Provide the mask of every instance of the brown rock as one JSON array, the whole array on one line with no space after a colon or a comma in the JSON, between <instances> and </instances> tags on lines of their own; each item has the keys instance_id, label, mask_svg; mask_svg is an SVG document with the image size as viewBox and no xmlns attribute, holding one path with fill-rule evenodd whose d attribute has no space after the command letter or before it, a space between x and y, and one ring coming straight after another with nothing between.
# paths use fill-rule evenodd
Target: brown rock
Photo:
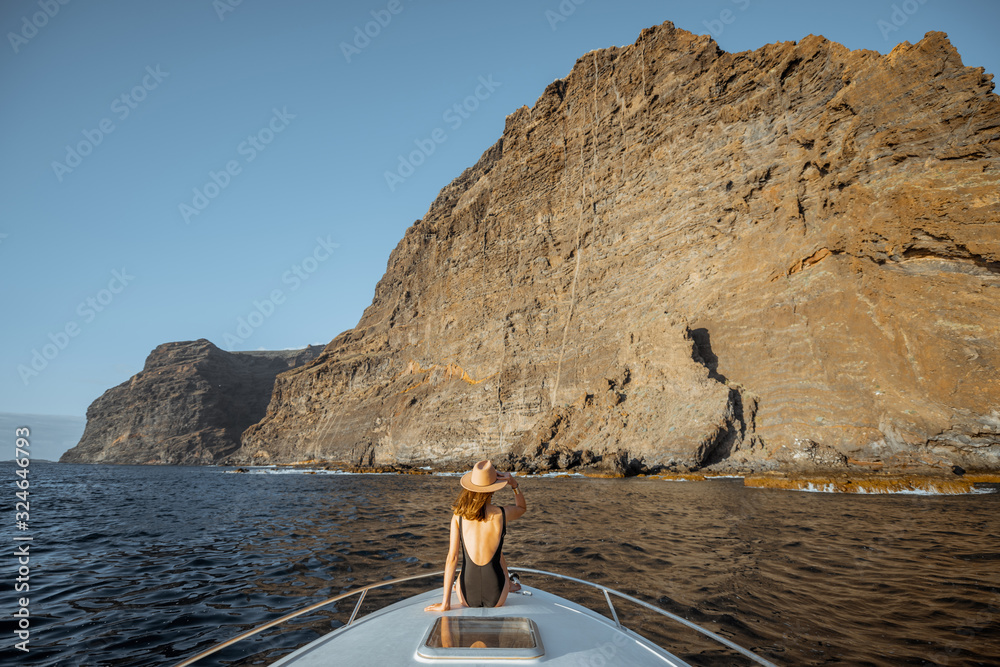
<instances>
[{"instance_id":1,"label":"brown rock","mask_svg":"<svg viewBox=\"0 0 1000 667\"><path fill-rule=\"evenodd\" d=\"M241 432L264 416L277 374L310 361L320 353L319 346L289 351L226 352L204 339L191 342L168 343L159 346L148 356L143 370L128 381L108 390L88 407L86 428L79 444L62 455L60 462L83 463L156 464L210 464L219 462L237 449Z\"/></svg>"},{"instance_id":2,"label":"brown rock","mask_svg":"<svg viewBox=\"0 0 1000 667\"><path fill-rule=\"evenodd\" d=\"M565 78L551 84L533 106L510 114L502 138L443 191L394 249L373 301L356 327L331 341L318 361L280 376L267 417L244 434L239 460L290 461L313 455L360 465L429 461L461 467L489 455L529 470L583 466L631 473L666 468L795 466L772 457L783 447L795 452L814 442L824 456L891 462L942 460L977 468L998 466L1000 449L1000 104L983 69L965 67L944 33L930 33L916 45L903 43L887 55L849 49L816 36L736 54L723 53L708 36L694 36L667 23L644 31L633 46L588 52Z\"/></svg>"},{"instance_id":3,"label":"brown rock","mask_svg":"<svg viewBox=\"0 0 1000 667\"><path fill-rule=\"evenodd\" d=\"M831 447L808 440L797 440L789 447L783 446L772 454L771 458L782 464L782 468L809 469L816 469L827 470L848 467L848 457Z\"/></svg>"}]
</instances>

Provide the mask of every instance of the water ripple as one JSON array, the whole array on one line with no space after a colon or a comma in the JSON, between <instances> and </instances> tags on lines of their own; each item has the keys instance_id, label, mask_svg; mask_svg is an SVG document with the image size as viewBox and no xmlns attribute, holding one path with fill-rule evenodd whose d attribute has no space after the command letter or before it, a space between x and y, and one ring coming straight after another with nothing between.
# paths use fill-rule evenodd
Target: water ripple
<instances>
[{"instance_id":1,"label":"water ripple","mask_svg":"<svg viewBox=\"0 0 1000 667\"><path fill-rule=\"evenodd\" d=\"M555 571L608 585L682 615L763 654L779 664L954 665L996 664L1000 649L1000 561L997 494L969 496L844 496L743 488L738 479L674 485L653 480L569 479L527 479L523 483L530 511L511 526L505 544L510 564ZM32 652L32 665L161 665L176 661L280 615L365 583L442 568L447 545L448 509L459 487L451 477L311 475L231 475L212 468L161 468L38 464L33 469L41 480L32 490L36 550L32 557ZM263 664L342 624L352 606L342 604L295 620L285 632L270 630L243 647L228 649L206 664ZM729 664L732 658L683 629L666 627L660 619L641 609L621 608L623 620L695 664ZM575 587L526 575L522 579L600 609L604 598L578 598ZM385 596L411 594L432 585L422 581L415 589L399 585Z\"/></svg>"}]
</instances>

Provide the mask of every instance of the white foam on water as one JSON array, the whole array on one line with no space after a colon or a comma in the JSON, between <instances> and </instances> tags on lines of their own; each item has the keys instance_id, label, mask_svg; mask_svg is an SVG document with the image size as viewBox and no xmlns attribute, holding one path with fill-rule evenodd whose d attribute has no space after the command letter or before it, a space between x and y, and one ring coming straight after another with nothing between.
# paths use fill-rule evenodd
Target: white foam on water
<instances>
[{"instance_id":1,"label":"white foam on water","mask_svg":"<svg viewBox=\"0 0 1000 667\"><path fill-rule=\"evenodd\" d=\"M838 491L834 484L814 484L810 483L804 488L780 490L797 491L811 493L835 493L859 495L907 495L930 496L975 495L996 493L1000 488L974 488L969 491L950 492L934 491L925 489L887 490L858 488L853 491ZM244 472L234 469L220 471L229 474L261 474L274 475L307 474L360 476L365 475L402 475L407 473L393 472L355 472L317 468L302 468L263 466L241 466ZM519 479L558 478L588 478L585 474L558 471L541 474L522 476ZM433 472L430 476L451 477L461 477L464 472ZM720 479L744 479L739 475L717 475L704 478L705 480ZM668 482L682 482L703 481L678 478L665 478L656 478ZM420 470L429 470L429 467L424 467Z\"/></svg>"},{"instance_id":2,"label":"white foam on water","mask_svg":"<svg viewBox=\"0 0 1000 667\"><path fill-rule=\"evenodd\" d=\"M232 474L314 474L337 475L342 475L359 474L336 470L304 468L282 468L260 467L252 467L246 466L242 472L236 469L222 471L225 473Z\"/></svg>"},{"instance_id":3,"label":"white foam on water","mask_svg":"<svg viewBox=\"0 0 1000 667\"><path fill-rule=\"evenodd\" d=\"M946 492L923 489L890 490L868 489L860 487L853 491L838 491L834 484L826 484L816 485L809 483L805 488L793 489L782 489L786 490L817 493L838 493L858 495L910 495L933 496L970 495L995 493L998 489L984 488L974 488L969 491Z\"/></svg>"}]
</instances>

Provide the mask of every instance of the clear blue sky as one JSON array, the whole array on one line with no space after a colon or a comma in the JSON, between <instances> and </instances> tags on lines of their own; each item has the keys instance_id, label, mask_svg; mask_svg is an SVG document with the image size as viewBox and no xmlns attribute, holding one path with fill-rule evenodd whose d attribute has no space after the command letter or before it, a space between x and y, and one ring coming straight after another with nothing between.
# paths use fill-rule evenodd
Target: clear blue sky
<instances>
[{"instance_id":1,"label":"clear blue sky","mask_svg":"<svg viewBox=\"0 0 1000 667\"><path fill-rule=\"evenodd\" d=\"M899 41L917 42L929 29L946 31L967 64L998 72L1000 2L962 0L714 1L511 0L504 2L405 0L312 1L242 0L156 1L6 0L0 5L2 106L0 260L4 322L0 344L0 412L80 416L101 393L139 371L149 351L160 343L205 337L229 350L294 348L327 341L357 323L392 250L411 222L423 216L439 189L473 163L502 133L505 117L522 105L532 105L548 83L567 74L577 58L592 49L632 43L643 28L669 20L693 33L713 33L722 49L735 52L818 33L849 46L887 52ZM405 178L388 186L385 175L437 129L444 140ZM462 116L448 110L478 91L482 99ZM277 290L279 304L265 304ZM354 39L366 29L376 36Z\"/></svg>"}]
</instances>

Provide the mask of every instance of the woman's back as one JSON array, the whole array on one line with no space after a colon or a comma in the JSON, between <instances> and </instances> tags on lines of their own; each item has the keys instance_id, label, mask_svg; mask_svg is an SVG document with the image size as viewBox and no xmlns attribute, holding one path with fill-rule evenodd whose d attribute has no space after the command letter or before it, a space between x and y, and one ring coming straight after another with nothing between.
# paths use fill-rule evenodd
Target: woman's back
<instances>
[{"instance_id":1,"label":"woman's back","mask_svg":"<svg viewBox=\"0 0 1000 667\"><path fill-rule=\"evenodd\" d=\"M463 566L459 581L460 594L465 604L474 607L497 606L505 601L508 591L508 579L502 553L503 540L506 530L505 514L502 508L498 510L501 520L501 529L498 542L494 546L490 556L486 561L478 564L469 551L471 547L476 547L476 551L482 553L487 543L491 541L493 524L491 513L487 509L493 506L485 505L483 508L487 518L483 520L462 521L459 517L459 524L464 534L464 527L469 524L482 533L482 538L470 540L463 534L461 538L463 558Z\"/></svg>"},{"instance_id":2,"label":"woman's back","mask_svg":"<svg viewBox=\"0 0 1000 667\"><path fill-rule=\"evenodd\" d=\"M500 544L505 522L500 508L489 504L485 509L487 514L486 520L480 521L462 519L460 522L462 534L462 542L469 557L475 564L483 566L490 562Z\"/></svg>"}]
</instances>

